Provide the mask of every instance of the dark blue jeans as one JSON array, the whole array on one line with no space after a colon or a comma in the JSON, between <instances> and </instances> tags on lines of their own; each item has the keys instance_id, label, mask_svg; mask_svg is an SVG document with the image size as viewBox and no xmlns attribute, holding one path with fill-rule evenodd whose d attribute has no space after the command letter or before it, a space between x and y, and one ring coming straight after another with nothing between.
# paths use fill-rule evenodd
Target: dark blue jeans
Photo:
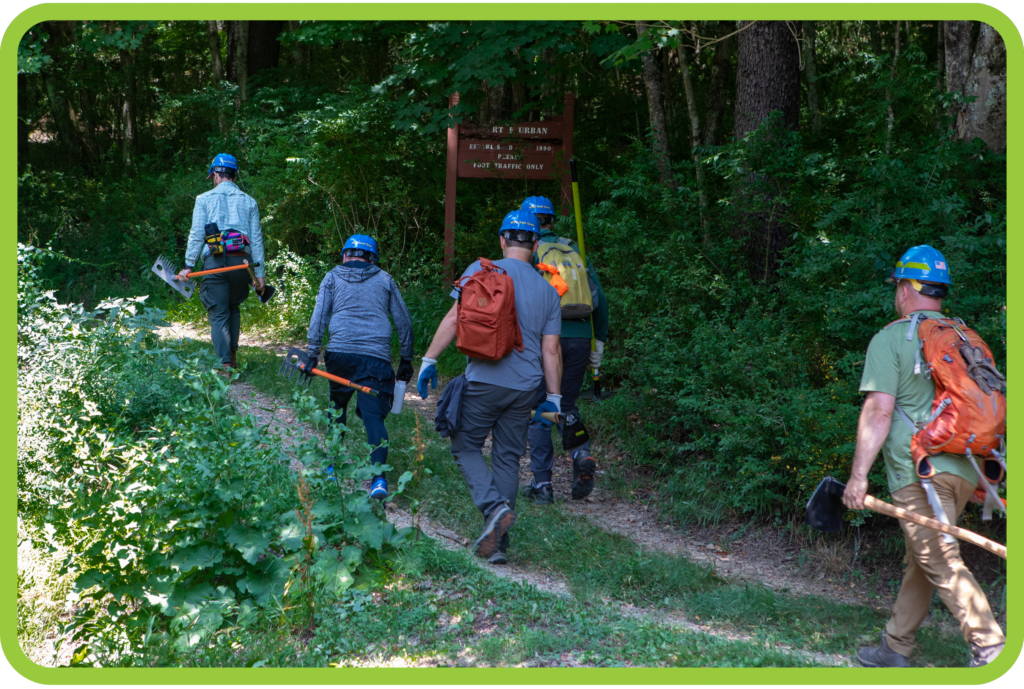
<instances>
[{"instance_id":1,"label":"dark blue jeans","mask_svg":"<svg viewBox=\"0 0 1024 689\"><path fill-rule=\"evenodd\" d=\"M561 383L561 412L566 413L573 412L580 413L576 404L579 397L589 363L591 344L590 338L561 338L563 372ZM539 421L532 420L529 427L530 467L536 482L541 483L551 480L553 462L553 445L550 428L543 429ZM535 407L546 399L546 385L543 379L538 387ZM590 443L588 441L573 452L585 451L590 454Z\"/></svg>"},{"instance_id":2,"label":"dark blue jeans","mask_svg":"<svg viewBox=\"0 0 1024 689\"><path fill-rule=\"evenodd\" d=\"M346 424L347 406L353 394L357 394L356 414L365 424L368 443L375 448L371 454L371 462L376 465L386 464L388 447L381 445L389 439L384 421L393 404L395 375L390 362L372 356L327 351L325 355L325 366L328 373L344 378L352 382L378 391L377 397L334 382L329 382L331 403L340 413L335 422Z\"/></svg>"}]
</instances>

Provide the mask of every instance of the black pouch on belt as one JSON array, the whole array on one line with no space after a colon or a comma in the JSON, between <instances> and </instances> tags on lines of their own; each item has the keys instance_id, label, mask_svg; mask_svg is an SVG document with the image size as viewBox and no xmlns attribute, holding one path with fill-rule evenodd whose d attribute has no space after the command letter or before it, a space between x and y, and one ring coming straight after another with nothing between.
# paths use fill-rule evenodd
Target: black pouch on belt
<instances>
[{"instance_id":1,"label":"black pouch on belt","mask_svg":"<svg viewBox=\"0 0 1024 689\"><path fill-rule=\"evenodd\" d=\"M569 412L566 417L562 430L563 451L570 451L580 446L589 441L589 435L578 413L576 412Z\"/></svg>"},{"instance_id":2,"label":"black pouch on belt","mask_svg":"<svg viewBox=\"0 0 1024 689\"><path fill-rule=\"evenodd\" d=\"M224 253L224 246L219 228L216 223L209 223L204 226L205 241L210 254L214 256L218 256Z\"/></svg>"}]
</instances>

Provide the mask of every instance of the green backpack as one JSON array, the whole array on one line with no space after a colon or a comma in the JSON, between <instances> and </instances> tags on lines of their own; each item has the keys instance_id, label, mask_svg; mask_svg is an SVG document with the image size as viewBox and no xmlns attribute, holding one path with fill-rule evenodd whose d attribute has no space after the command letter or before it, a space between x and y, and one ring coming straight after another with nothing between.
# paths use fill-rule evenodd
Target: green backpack
<instances>
[{"instance_id":1,"label":"green backpack","mask_svg":"<svg viewBox=\"0 0 1024 689\"><path fill-rule=\"evenodd\" d=\"M570 245L570 241L560 237L557 242L540 243L537 250L538 262L557 268L560 276L568 286L568 290L561 296L561 310L563 319L581 319L589 317L595 308L596 287L592 282L580 256ZM546 279L550 280L550 274L545 273Z\"/></svg>"}]
</instances>

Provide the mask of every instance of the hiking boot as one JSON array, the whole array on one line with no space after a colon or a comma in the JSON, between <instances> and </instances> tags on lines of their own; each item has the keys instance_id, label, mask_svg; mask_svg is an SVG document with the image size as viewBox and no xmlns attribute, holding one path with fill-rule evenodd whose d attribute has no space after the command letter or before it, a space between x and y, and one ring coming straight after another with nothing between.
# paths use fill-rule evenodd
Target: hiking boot
<instances>
[{"instance_id":1,"label":"hiking boot","mask_svg":"<svg viewBox=\"0 0 1024 689\"><path fill-rule=\"evenodd\" d=\"M544 482L538 486L535 480L531 480L530 485L522 487L520 493L523 497L537 504L552 504L554 500L553 492L551 487L550 482Z\"/></svg>"},{"instance_id":2,"label":"hiking boot","mask_svg":"<svg viewBox=\"0 0 1024 689\"><path fill-rule=\"evenodd\" d=\"M477 556L484 558L490 558L492 554L498 551L501 541L515 522L516 516L506 505L500 505L487 516L484 529L474 544L474 549Z\"/></svg>"},{"instance_id":3,"label":"hiking boot","mask_svg":"<svg viewBox=\"0 0 1024 689\"><path fill-rule=\"evenodd\" d=\"M237 356L237 348L232 348L230 354L230 362L229 364L232 369L238 369Z\"/></svg>"},{"instance_id":4,"label":"hiking boot","mask_svg":"<svg viewBox=\"0 0 1024 689\"><path fill-rule=\"evenodd\" d=\"M372 483L369 492L369 498L374 499L385 500L388 496L388 490L387 483L384 477L376 477Z\"/></svg>"},{"instance_id":5,"label":"hiking boot","mask_svg":"<svg viewBox=\"0 0 1024 689\"><path fill-rule=\"evenodd\" d=\"M594 477L596 470L596 462L593 457L587 450L581 450L573 455L573 480L571 492L572 498L577 499L581 499L586 497L592 492L594 485Z\"/></svg>"},{"instance_id":6,"label":"hiking boot","mask_svg":"<svg viewBox=\"0 0 1024 689\"><path fill-rule=\"evenodd\" d=\"M994 645L985 647L978 646L971 644L972 658L968 667L980 667L988 664L995 660L1003 649L1004 643Z\"/></svg>"},{"instance_id":7,"label":"hiking boot","mask_svg":"<svg viewBox=\"0 0 1024 689\"><path fill-rule=\"evenodd\" d=\"M507 550L509 546L509 534L505 533L502 537L497 550L488 558L488 564L507 564Z\"/></svg>"},{"instance_id":8,"label":"hiking boot","mask_svg":"<svg viewBox=\"0 0 1024 689\"><path fill-rule=\"evenodd\" d=\"M911 667L909 658L892 650L888 645L884 634L883 633L880 646L876 648L870 647L859 648L856 659L863 667Z\"/></svg>"}]
</instances>

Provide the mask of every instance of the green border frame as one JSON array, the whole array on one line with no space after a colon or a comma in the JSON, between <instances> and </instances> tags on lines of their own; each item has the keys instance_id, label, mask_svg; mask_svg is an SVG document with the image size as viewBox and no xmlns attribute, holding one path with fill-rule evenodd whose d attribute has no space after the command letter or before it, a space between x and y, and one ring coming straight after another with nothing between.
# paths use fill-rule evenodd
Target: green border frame
<instances>
[{"instance_id":1,"label":"green border frame","mask_svg":"<svg viewBox=\"0 0 1024 689\"><path fill-rule=\"evenodd\" d=\"M543 684L978 684L993 681L1008 671L1020 655L1024 633L1017 625L1010 630L1005 650L995 662L984 668L853 669L653 668L571 669L549 668L441 668L437 669L369 668L343 669L328 668L96 669L45 668L32 663L23 653L17 639L16 499L3 505L0 556L5 566L0 571L0 635L3 650L12 667L26 679L45 684ZM0 49L0 63L9 70L0 83L0 92L6 96L3 108L6 135L0 141L7 180L0 193L8 220L7 241L15 242L17 190L16 79L17 46L22 35L34 24L53 18L199 20L215 15L220 19L379 19L400 15L406 19L519 19L534 14L523 4L83 4L52 4L35 5L19 14L5 31ZM998 30L1006 44L1009 75L1024 65L1021 35L1010 19L997 9L980 4L543 4L541 12L545 19L614 19L647 16L671 16L698 19L892 19L984 21ZM17 423L15 366L0 375L0 389L5 389L0 436L4 447L3 472L15 485ZM0 271L0 293L9 295L0 302L0 323L8 323L2 343L10 361L16 358L16 272L12 254L8 270ZM1008 126L1008 189L1024 179L1015 148L1022 125ZM1020 324L1008 311L1009 368L1020 351L1016 346ZM1007 298L1021 304L1021 283L1012 271L1008 277ZM1012 194L1008 200L1008 227L1013 227L1024 201ZM1007 113L1016 113L1022 90L1013 83L1007 94ZM1008 233L1008 265L1023 256L1019 246ZM1008 608L1019 609L1024 595L1016 588L1007 592ZM1009 550L1024 547L1024 540L1015 529L1008 529ZM1010 404L1010 420L1024 417ZM1008 562L1007 581L1015 568Z\"/></svg>"}]
</instances>

